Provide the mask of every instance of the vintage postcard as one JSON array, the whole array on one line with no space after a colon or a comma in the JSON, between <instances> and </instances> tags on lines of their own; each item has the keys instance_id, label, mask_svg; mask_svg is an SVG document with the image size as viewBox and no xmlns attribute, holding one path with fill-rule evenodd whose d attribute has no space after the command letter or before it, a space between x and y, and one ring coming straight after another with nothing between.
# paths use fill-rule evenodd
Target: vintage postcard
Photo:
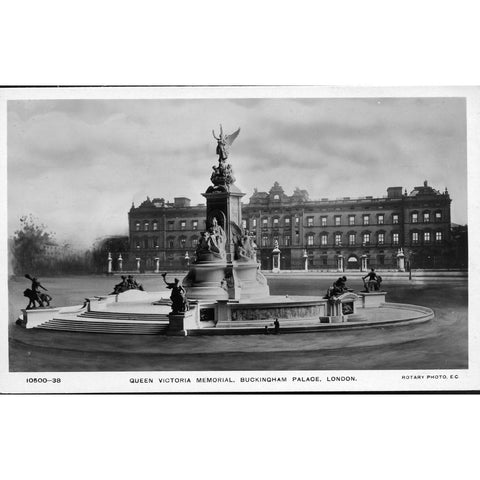
<instances>
[{"instance_id":1,"label":"vintage postcard","mask_svg":"<svg viewBox=\"0 0 480 480\"><path fill-rule=\"evenodd\" d=\"M476 87L367 88L327 87L87 87L79 88L0 88L0 156L3 175L1 272L2 280L0 391L5 393L308 392L472 391L480 388L479 300L475 290L479 264L472 249L478 232L480 89Z\"/></svg>"}]
</instances>

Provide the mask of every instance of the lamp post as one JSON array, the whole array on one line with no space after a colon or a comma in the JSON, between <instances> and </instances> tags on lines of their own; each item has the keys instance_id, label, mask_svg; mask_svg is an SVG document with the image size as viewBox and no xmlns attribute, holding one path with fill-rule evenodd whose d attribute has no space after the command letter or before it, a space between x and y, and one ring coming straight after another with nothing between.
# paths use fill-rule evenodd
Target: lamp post
<instances>
[{"instance_id":1,"label":"lamp post","mask_svg":"<svg viewBox=\"0 0 480 480\"><path fill-rule=\"evenodd\" d=\"M304 270L307 271L308 271L308 254L306 249L304 249L304 255L303 253L304 263Z\"/></svg>"},{"instance_id":2,"label":"lamp post","mask_svg":"<svg viewBox=\"0 0 480 480\"><path fill-rule=\"evenodd\" d=\"M186 267L189 268L189 264L190 258L188 252L189 251L186 251L185 256Z\"/></svg>"}]
</instances>

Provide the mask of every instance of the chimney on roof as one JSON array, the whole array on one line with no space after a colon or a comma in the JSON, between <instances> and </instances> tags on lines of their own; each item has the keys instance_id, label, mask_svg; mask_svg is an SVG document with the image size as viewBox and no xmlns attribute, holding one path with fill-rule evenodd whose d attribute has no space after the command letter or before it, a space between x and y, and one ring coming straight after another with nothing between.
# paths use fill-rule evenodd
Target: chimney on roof
<instances>
[{"instance_id":1,"label":"chimney on roof","mask_svg":"<svg viewBox=\"0 0 480 480\"><path fill-rule=\"evenodd\" d=\"M399 187L388 187L387 190L387 194L388 198L400 198L402 195L402 188L401 186Z\"/></svg>"}]
</instances>

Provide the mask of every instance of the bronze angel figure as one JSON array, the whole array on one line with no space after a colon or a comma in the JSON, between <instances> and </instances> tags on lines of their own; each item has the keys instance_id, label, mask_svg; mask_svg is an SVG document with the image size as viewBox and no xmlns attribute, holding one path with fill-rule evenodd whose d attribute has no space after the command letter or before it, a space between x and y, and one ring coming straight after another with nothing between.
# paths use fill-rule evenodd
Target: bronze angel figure
<instances>
[{"instance_id":1,"label":"bronze angel figure","mask_svg":"<svg viewBox=\"0 0 480 480\"><path fill-rule=\"evenodd\" d=\"M216 154L219 155L219 162L224 162L228 158L229 148L237 137L240 131L240 127L236 131L229 135L224 135L222 126L220 123L220 133L218 137L215 134L214 130L212 130L212 133L217 142Z\"/></svg>"}]
</instances>

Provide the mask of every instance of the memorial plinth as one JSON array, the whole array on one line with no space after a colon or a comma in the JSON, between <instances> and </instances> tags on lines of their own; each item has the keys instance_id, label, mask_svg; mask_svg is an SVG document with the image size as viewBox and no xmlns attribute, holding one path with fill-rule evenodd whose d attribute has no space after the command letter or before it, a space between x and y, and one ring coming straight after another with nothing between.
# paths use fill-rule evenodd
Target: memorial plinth
<instances>
[{"instance_id":1,"label":"memorial plinth","mask_svg":"<svg viewBox=\"0 0 480 480\"><path fill-rule=\"evenodd\" d=\"M177 277L174 282L166 282L166 272L163 276L166 287L171 291L170 300L161 295L168 292L122 291L100 297L87 298L85 304L69 307L24 310L18 322L22 327L84 332L138 334L166 334L172 336L264 333L266 329L280 322L282 333L340 330L423 322L433 318L432 310L417 305L385 304L385 292L354 293L341 290L333 295L325 297L288 296L270 296L269 286L257 262L254 237L242 227L241 199L244 195L236 185L231 165L226 163L229 147L240 131L225 136L221 128L217 146L218 166L214 166L210 184L203 195L207 202L206 229L202 234L188 273L181 283ZM272 271L279 273L280 269L280 250L277 242L273 251ZM367 256L362 255L362 270L367 269ZM308 253L304 251L305 270L308 270ZM343 270L343 257L339 255L339 270ZM141 269L140 258L136 258L137 270ZM111 270L111 254L107 270ZM159 258L155 258L157 272Z\"/></svg>"}]
</instances>

